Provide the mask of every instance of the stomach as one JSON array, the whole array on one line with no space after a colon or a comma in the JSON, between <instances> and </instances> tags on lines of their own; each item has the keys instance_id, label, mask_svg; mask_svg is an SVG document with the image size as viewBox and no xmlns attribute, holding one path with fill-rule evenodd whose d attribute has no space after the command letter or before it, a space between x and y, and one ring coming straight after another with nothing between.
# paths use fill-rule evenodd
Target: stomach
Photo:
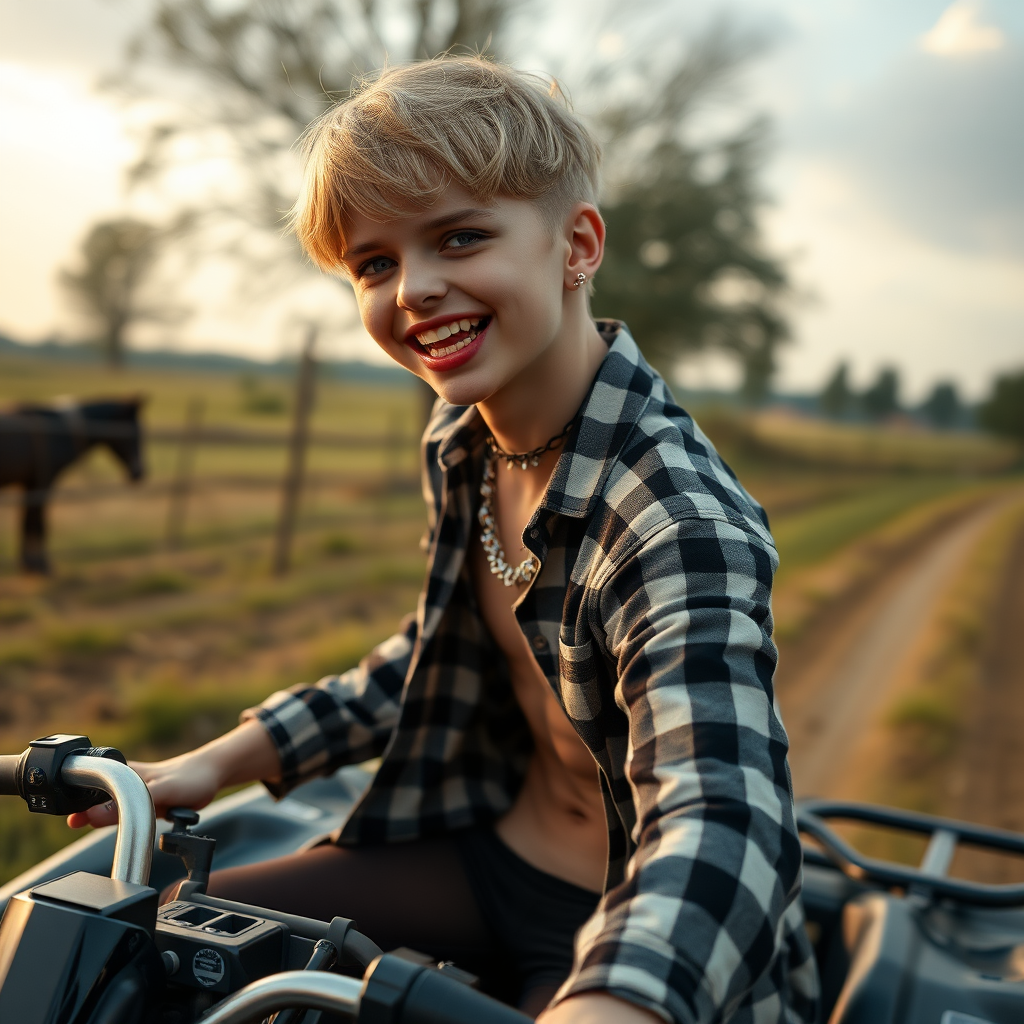
<instances>
[{"instance_id":1,"label":"stomach","mask_svg":"<svg viewBox=\"0 0 1024 1024\"><path fill-rule=\"evenodd\" d=\"M584 778L562 762L535 755L528 768L524 783L512 808L497 822L496 831L503 842L525 861L541 871L590 891L599 893L603 891L607 865L607 827L596 767Z\"/></svg>"}]
</instances>

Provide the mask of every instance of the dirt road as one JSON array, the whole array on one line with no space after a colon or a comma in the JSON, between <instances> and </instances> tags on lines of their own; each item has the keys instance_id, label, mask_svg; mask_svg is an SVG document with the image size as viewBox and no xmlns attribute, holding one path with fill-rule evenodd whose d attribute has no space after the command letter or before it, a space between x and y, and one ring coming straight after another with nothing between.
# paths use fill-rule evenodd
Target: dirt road
<instances>
[{"instance_id":1,"label":"dirt road","mask_svg":"<svg viewBox=\"0 0 1024 1024\"><path fill-rule=\"evenodd\" d=\"M986 639L979 686L963 746L962 777L958 780L959 804L954 813L959 817L1024 833L1024 528L1015 536L1002 570L992 627ZM967 853L960 855L972 877L994 882L1021 881L1023 876L1020 860Z\"/></svg>"},{"instance_id":2,"label":"dirt road","mask_svg":"<svg viewBox=\"0 0 1024 1024\"><path fill-rule=\"evenodd\" d=\"M832 796L849 769L854 746L883 706L896 678L927 623L936 601L970 549L1005 506L1005 499L996 499L972 510L939 534L919 552L884 575L862 594L832 611L791 650L782 645L778 678L779 699L791 743L790 762L797 796ZM1017 612L1016 627L1007 631L1021 639L1024 613ZM978 760L977 772L992 772ZM1020 722L1016 723L1016 737L1024 735ZM1024 666L1024 656L1017 656L1017 667ZM1024 576L1024 567L1014 577L1019 582ZM1018 718L1024 721L1024 702ZM1024 541L1019 555L1024 563ZM1024 797L1024 777L1019 783ZM1007 743L1013 739L1008 728Z\"/></svg>"}]
</instances>

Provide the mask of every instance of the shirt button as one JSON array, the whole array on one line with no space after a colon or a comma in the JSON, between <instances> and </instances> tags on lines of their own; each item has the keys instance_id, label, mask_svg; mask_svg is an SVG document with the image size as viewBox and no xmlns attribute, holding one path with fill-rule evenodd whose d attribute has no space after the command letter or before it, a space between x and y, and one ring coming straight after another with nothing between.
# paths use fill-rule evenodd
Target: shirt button
<instances>
[{"instance_id":1,"label":"shirt button","mask_svg":"<svg viewBox=\"0 0 1024 1024\"><path fill-rule=\"evenodd\" d=\"M536 528L532 528L530 532L530 537L533 539L538 539L540 535L540 531Z\"/></svg>"},{"instance_id":2,"label":"shirt button","mask_svg":"<svg viewBox=\"0 0 1024 1024\"><path fill-rule=\"evenodd\" d=\"M548 641L542 635L535 635L531 642L535 651L542 652L548 649Z\"/></svg>"}]
</instances>

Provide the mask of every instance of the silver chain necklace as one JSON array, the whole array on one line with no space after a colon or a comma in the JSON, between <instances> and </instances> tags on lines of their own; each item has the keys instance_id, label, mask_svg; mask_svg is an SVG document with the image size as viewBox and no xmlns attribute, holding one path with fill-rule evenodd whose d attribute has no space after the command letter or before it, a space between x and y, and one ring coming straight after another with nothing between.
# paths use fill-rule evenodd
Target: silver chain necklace
<instances>
[{"instance_id":1,"label":"silver chain necklace","mask_svg":"<svg viewBox=\"0 0 1024 1024\"><path fill-rule=\"evenodd\" d=\"M576 416L565 425L561 432L553 436L544 444L525 453L510 453L501 448L492 434L486 436L486 442L493 456L506 460L508 470L517 464L524 471L530 466L535 467L539 464L540 458L549 451L553 450L565 439L576 423Z\"/></svg>"},{"instance_id":2,"label":"silver chain necklace","mask_svg":"<svg viewBox=\"0 0 1024 1024\"><path fill-rule=\"evenodd\" d=\"M495 492L495 468L498 457L491 455L485 459L484 474L480 489L481 503L478 512L478 518L481 530L481 542L491 573L500 578L506 587L531 582L540 567L538 559L532 554L517 566L509 565L496 531L496 524L492 508L492 498Z\"/></svg>"}]
</instances>

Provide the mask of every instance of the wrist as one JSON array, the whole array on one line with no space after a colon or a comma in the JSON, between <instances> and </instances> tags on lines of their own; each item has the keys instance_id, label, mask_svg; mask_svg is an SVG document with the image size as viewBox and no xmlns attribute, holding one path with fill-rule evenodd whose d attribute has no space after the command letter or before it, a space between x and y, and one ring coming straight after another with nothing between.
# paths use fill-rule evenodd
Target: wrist
<instances>
[{"instance_id":1,"label":"wrist","mask_svg":"<svg viewBox=\"0 0 1024 1024\"><path fill-rule=\"evenodd\" d=\"M224 788L260 780L277 781L280 775L280 760L272 740L264 728L258 721L249 719L230 732L200 747L189 756L198 758L201 768L211 774L218 790Z\"/></svg>"}]
</instances>

